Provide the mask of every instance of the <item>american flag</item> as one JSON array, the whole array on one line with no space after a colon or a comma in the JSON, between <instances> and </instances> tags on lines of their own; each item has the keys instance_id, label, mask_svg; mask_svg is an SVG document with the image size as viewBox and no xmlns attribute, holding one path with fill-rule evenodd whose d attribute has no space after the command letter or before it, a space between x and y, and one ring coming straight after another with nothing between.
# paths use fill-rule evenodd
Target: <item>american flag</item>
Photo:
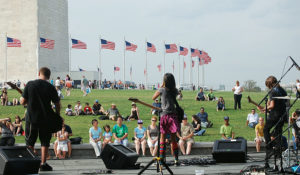
<instances>
[{"instance_id":1,"label":"american flag","mask_svg":"<svg viewBox=\"0 0 300 175\"><path fill-rule=\"evenodd\" d=\"M199 58L200 55L199 50L191 48L191 57L197 57L198 56Z\"/></svg>"},{"instance_id":2,"label":"american flag","mask_svg":"<svg viewBox=\"0 0 300 175\"><path fill-rule=\"evenodd\" d=\"M161 72L161 64L159 64L158 66L157 64L158 71Z\"/></svg>"},{"instance_id":3,"label":"american flag","mask_svg":"<svg viewBox=\"0 0 300 175\"><path fill-rule=\"evenodd\" d=\"M199 58L199 64L200 66L203 65L203 62L201 58L199 56L198 60Z\"/></svg>"},{"instance_id":4,"label":"american flag","mask_svg":"<svg viewBox=\"0 0 300 175\"><path fill-rule=\"evenodd\" d=\"M195 63L193 59L192 62L192 69L195 65Z\"/></svg>"},{"instance_id":5,"label":"american flag","mask_svg":"<svg viewBox=\"0 0 300 175\"><path fill-rule=\"evenodd\" d=\"M180 51L179 55L181 55L186 56L188 53L188 49L184 47L180 46Z\"/></svg>"},{"instance_id":6,"label":"american flag","mask_svg":"<svg viewBox=\"0 0 300 175\"><path fill-rule=\"evenodd\" d=\"M79 40L73 39L72 40L72 48L77 49L87 49L87 45L83 42Z\"/></svg>"},{"instance_id":7,"label":"american flag","mask_svg":"<svg viewBox=\"0 0 300 175\"><path fill-rule=\"evenodd\" d=\"M42 38L40 38L40 47L43 48L53 49L54 47L55 41L53 40Z\"/></svg>"},{"instance_id":8,"label":"american flag","mask_svg":"<svg viewBox=\"0 0 300 175\"><path fill-rule=\"evenodd\" d=\"M114 71L120 71L120 68L115 66L114 67Z\"/></svg>"},{"instance_id":9,"label":"american flag","mask_svg":"<svg viewBox=\"0 0 300 175\"><path fill-rule=\"evenodd\" d=\"M186 62L184 60L184 70L186 67Z\"/></svg>"},{"instance_id":10,"label":"american flag","mask_svg":"<svg viewBox=\"0 0 300 175\"><path fill-rule=\"evenodd\" d=\"M165 44L166 53L173 53L178 52L177 45L175 44Z\"/></svg>"},{"instance_id":11,"label":"american flag","mask_svg":"<svg viewBox=\"0 0 300 175\"><path fill-rule=\"evenodd\" d=\"M20 40L8 37L7 38L7 47L21 47L21 41Z\"/></svg>"},{"instance_id":12,"label":"american flag","mask_svg":"<svg viewBox=\"0 0 300 175\"><path fill-rule=\"evenodd\" d=\"M126 46L126 50L130 51L134 51L135 52L137 48L137 45L131 43L127 41L125 41Z\"/></svg>"},{"instance_id":13,"label":"american flag","mask_svg":"<svg viewBox=\"0 0 300 175\"><path fill-rule=\"evenodd\" d=\"M155 54L156 50L155 46L151 43L147 42L147 51L152 52L154 52Z\"/></svg>"},{"instance_id":14,"label":"american flag","mask_svg":"<svg viewBox=\"0 0 300 175\"><path fill-rule=\"evenodd\" d=\"M113 42L102 39L101 40L101 47L102 49L106 49L115 50L115 43Z\"/></svg>"}]
</instances>

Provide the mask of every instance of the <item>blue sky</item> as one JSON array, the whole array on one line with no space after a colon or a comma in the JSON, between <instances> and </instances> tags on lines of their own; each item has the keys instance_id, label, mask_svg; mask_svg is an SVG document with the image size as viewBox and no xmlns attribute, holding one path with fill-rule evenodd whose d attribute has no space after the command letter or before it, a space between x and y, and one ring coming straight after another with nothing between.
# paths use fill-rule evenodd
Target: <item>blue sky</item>
<instances>
[{"instance_id":1,"label":"blue sky","mask_svg":"<svg viewBox=\"0 0 300 175\"><path fill-rule=\"evenodd\" d=\"M96 0L69 0L69 30L72 37L87 43L88 50L72 50L72 69L76 71L78 66L87 70L97 70L99 55L99 37L116 42L116 51L102 50L101 55L102 65L101 67L105 78L113 80L113 66L119 66L122 70L116 73L116 79L123 79L123 69L124 37L129 41L138 45L137 52L126 52L126 79L130 81L129 69L132 64L133 70L133 80L139 83L145 81L144 73L145 63L145 40L155 44L158 53L148 53L148 74L150 83L156 83L161 82L161 75L157 68L157 64L163 64L164 50L163 43L175 43L187 47L203 49L211 56L212 62L204 67L205 73L205 85L216 88L221 84L225 84L227 89L231 88L236 80L243 82L250 79L257 81L259 86L264 87L264 79L270 75L281 76L285 61L288 56L292 56L300 65L300 51L299 47L300 37L300 1L294 0L274 0L270 1L254 0L156 0L149 1L141 0L116 0L112 1ZM175 77L178 82L178 71L179 61L178 54L169 54L165 55L166 63L166 72L172 72L173 59L175 63ZM189 83L190 57L180 57L181 79L182 83L182 64L184 59L187 63L187 69L185 69L185 83ZM299 72L294 69L284 78L283 83L295 82L295 78L299 78ZM197 66L193 70L192 82L197 85ZM202 67L200 67L200 82L202 82ZM288 60L286 68L292 63Z\"/></svg>"}]
</instances>

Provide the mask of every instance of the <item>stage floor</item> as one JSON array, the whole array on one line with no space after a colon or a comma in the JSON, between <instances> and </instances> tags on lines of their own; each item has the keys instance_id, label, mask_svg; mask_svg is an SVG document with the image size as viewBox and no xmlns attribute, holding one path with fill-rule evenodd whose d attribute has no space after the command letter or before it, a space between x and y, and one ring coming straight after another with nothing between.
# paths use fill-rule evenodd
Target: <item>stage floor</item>
<instances>
[{"instance_id":1,"label":"stage floor","mask_svg":"<svg viewBox=\"0 0 300 175\"><path fill-rule=\"evenodd\" d=\"M176 167L171 165L170 167L174 174L180 174L184 175L195 174L195 170L204 170L204 174L239 174L242 169L250 165L264 165L264 153L248 153L248 157L247 163L218 163L214 165L202 165L182 166ZM48 163L53 167L54 171L50 172L41 172L40 174L46 175L49 174L66 174L70 175L89 174L106 174L100 171L102 170L106 170L104 163L101 159L69 159L65 160L49 160ZM120 174L124 175L129 174L136 174L141 170L113 170L112 174ZM141 165L146 165L151 159L151 157L140 157L137 162L141 163ZM142 174L157 174L155 168L157 168L153 166L148 170ZM180 159L200 158L194 155L192 156L180 156ZM212 157L209 155L207 156L200 156L201 158L208 157ZM173 160L173 157L168 157L167 160ZM164 170L164 174L168 174L166 170ZM270 163L273 164L273 157Z\"/></svg>"}]
</instances>

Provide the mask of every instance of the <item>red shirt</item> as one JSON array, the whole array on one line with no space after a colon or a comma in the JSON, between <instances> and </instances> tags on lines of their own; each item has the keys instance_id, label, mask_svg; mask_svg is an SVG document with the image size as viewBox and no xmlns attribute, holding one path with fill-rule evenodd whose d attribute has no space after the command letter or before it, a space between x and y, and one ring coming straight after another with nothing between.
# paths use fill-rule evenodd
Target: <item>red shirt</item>
<instances>
[{"instance_id":1,"label":"red shirt","mask_svg":"<svg viewBox=\"0 0 300 175\"><path fill-rule=\"evenodd\" d=\"M92 112L92 110L90 106L86 106L85 108L84 106L84 111L86 114L87 111Z\"/></svg>"}]
</instances>

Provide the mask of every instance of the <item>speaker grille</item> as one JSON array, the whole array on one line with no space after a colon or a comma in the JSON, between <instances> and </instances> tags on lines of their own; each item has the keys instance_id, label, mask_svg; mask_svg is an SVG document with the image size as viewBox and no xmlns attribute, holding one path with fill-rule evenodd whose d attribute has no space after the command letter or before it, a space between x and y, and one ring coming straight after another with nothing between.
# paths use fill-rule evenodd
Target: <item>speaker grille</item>
<instances>
[{"instance_id":1,"label":"speaker grille","mask_svg":"<svg viewBox=\"0 0 300 175\"><path fill-rule=\"evenodd\" d=\"M219 142L217 149L241 149L241 144L243 143L239 142Z\"/></svg>"}]
</instances>

